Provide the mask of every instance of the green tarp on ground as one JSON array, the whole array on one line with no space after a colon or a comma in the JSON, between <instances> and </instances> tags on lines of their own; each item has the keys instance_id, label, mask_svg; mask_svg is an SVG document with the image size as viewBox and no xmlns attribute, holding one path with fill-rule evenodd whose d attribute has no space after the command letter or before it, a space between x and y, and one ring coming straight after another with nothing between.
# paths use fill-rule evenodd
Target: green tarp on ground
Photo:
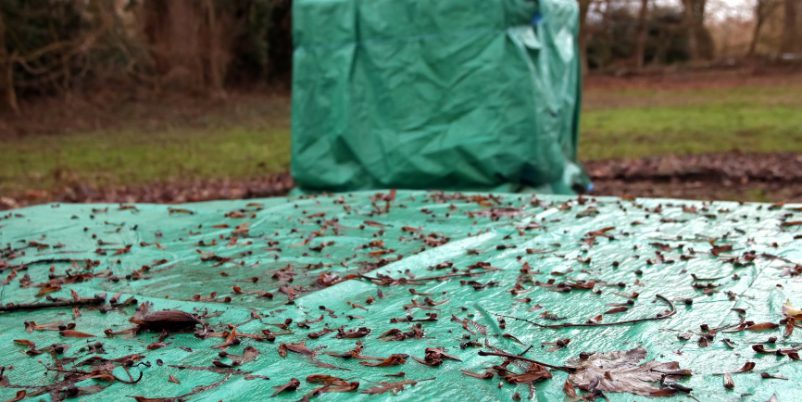
<instances>
[{"instance_id":1,"label":"green tarp on ground","mask_svg":"<svg viewBox=\"0 0 802 402\"><path fill-rule=\"evenodd\" d=\"M296 183L305 190L343 191L382 188L428 189L505 189L512 192L524 187L546 192L571 193L573 188L584 188L588 181L576 161L580 96L580 71L577 52L578 10L575 0L296 0L293 5L294 58L292 116L292 173Z\"/></svg>"},{"instance_id":2,"label":"green tarp on ground","mask_svg":"<svg viewBox=\"0 0 802 402\"><path fill-rule=\"evenodd\" d=\"M748 401L799 400L802 365L794 351L802 345L802 329L787 332L783 304L802 305L801 206L637 199L631 200L501 194L491 195L413 192L362 192L342 195L168 205L48 205L9 211L0 216L0 297L5 311L10 304L66 302L106 294L99 305L0 312L0 400L12 399L21 390L32 400L75 395L86 401L131 400L133 396L233 401L264 400L293 377L301 381L298 390L277 395L274 400L296 400L320 386L311 375L324 374L359 384L355 391L317 395L318 400L514 400L563 400L568 372L552 368L530 387L520 374L535 367L524 361L504 365L505 358L479 355L481 351L509 353L557 366L580 367L581 361L596 362L607 352L632 351L626 365L579 373L569 383L579 395L594 387L613 401L647 400L645 396L610 391L623 381L646 393L675 394L662 400ZM193 333L124 332L147 302L151 313L169 308L194 314L205 323ZM403 390L375 395L361 393L382 384L419 380ZM394 354L409 355L387 367L366 367ZM354 350L361 341L361 355L380 358L376 360L332 356ZM724 372L733 372L733 389L724 388ZM483 380L464 374L463 370L492 377Z\"/></svg>"}]
</instances>

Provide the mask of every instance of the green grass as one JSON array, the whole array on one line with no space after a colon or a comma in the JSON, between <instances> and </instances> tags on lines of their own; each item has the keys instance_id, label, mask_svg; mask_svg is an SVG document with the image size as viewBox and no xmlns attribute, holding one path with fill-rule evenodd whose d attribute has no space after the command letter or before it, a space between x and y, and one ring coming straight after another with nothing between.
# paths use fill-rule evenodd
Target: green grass
<instances>
[{"instance_id":1,"label":"green grass","mask_svg":"<svg viewBox=\"0 0 802 402\"><path fill-rule=\"evenodd\" d=\"M48 188L59 182L86 182L100 186L128 184L134 185L185 179L248 178L288 169L290 155L289 128L263 129L235 126L222 128L184 129L169 129L156 133L145 134L126 130L111 132L88 132L65 135L36 136L14 141L0 141L0 193L17 191L28 188Z\"/></svg>"},{"instance_id":2,"label":"green grass","mask_svg":"<svg viewBox=\"0 0 802 402\"><path fill-rule=\"evenodd\" d=\"M236 178L250 178L289 169L290 155L289 101L287 97L264 97L238 102L236 98L209 112L180 113L168 110L158 114L155 125L147 123L145 116L151 116L153 110L134 104L136 114L116 109L121 121L114 129L98 130L79 129L57 134L35 134L19 137L0 136L0 195L19 193L28 189L49 189L69 183L86 183L94 186L115 185L133 185L180 180ZM761 152L788 151L802 152L802 80L794 78L786 82L715 88L592 88L585 93L580 152L581 160L632 158L656 155L730 151L736 149Z\"/></svg>"},{"instance_id":3,"label":"green grass","mask_svg":"<svg viewBox=\"0 0 802 402\"><path fill-rule=\"evenodd\" d=\"M18 194L26 190L52 190L66 185L85 184L94 187L149 184L200 179L246 179L288 170L290 157L289 98L285 96L261 96L237 96L217 103L198 103L182 100L169 107L134 103L111 107L109 113L116 123L108 124L116 128L103 130L71 129L55 134L32 134L20 137L0 135L0 195ZM55 126L60 123L47 121L42 126Z\"/></svg>"},{"instance_id":4,"label":"green grass","mask_svg":"<svg viewBox=\"0 0 802 402\"><path fill-rule=\"evenodd\" d=\"M737 150L752 152L772 152L781 151L802 152L802 86L798 81L787 85L756 86L710 89L682 89L628 90L588 93L581 124L580 159L587 160L622 158L634 158L656 155L719 152Z\"/></svg>"}]
</instances>

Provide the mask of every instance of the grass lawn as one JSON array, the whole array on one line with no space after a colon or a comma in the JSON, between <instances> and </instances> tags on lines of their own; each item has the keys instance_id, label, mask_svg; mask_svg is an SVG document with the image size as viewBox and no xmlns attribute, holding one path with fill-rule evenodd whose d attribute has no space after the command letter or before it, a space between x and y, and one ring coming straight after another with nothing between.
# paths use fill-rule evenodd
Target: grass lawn
<instances>
[{"instance_id":1,"label":"grass lawn","mask_svg":"<svg viewBox=\"0 0 802 402\"><path fill-rule=\"evenodd\" d=\"M82 129L50 134L33 134L20 137L0 135L0 196L32 189L48 190L61 184L85 183L94 186L138 185L150 183L198 179L251 178L288 169L290 157L289 98L285 96L239 98L219 107L198 109L193 106L181 105L178 111L160 111L138 105L127 106L114 111L121 121L116 127L103 130Z\"/></svg>"},{"instance_id":2,"label":"grass lawn","mask_svg":"<svg viewBox=\"0 0 802 402\"><path fill-rule=\"evenodd\" d=\"M174 180L232 178L248 178L288 169L290 156L289 100L285 95L226 102L225 106L184 116L174 116L170 112L156 113L156 123L151 123L144 117L154 114L153 110L135 113L125 108L114 112L120 115L119 122L106 129L77 129L55 134L0 135L0 195L17 193L29 189L49 189L64 183L87 183L93 185L142 184ZM727 151L737 149L744 151L802 151L802 77L789 75L783 79L696 87L685 85L590 85L585 93L580 155L583 160L618 158L634 158L653 155Z\"/></svg>"},{"instance_id":3,"label":"grass lawn","mask_svg":"<svg viewBox=\"0 0 802 402\"><path fill-rule=\"evenodd\" d=\"M746 152L802 152L802 80L798 76L766 83L746 83L740 86L685 88L658 87L654 88L590 88L585 94L585 102L581 125L580 156L582 160L633 158L656 155L700 153L739 150Z\"/></svg>"}]
</instances>

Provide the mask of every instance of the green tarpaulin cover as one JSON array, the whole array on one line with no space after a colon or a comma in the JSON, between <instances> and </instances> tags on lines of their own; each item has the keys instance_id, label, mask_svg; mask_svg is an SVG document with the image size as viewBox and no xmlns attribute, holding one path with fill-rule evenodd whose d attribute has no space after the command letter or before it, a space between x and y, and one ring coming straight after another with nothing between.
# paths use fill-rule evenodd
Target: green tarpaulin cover
<instances>
[{"instance_id":1,"label":"green tarpaulin cover","mask_svg":"<svg viewBox=\"0 0 802 402\"><path fill-rule=\"evenodd\" d=\"M217 401L264 400L293 378L300 380L298 390L280 393L274 400L297 400L306 395L321 400L564 400L566 392L605 394L612 401L646 400L652 395L671 395L661 400L704 400L795 401L800 393L802 331L794 326L802 312L782 306L802 306L802 224L802 206L638 199L630 200L499 194L492 195L414 192L361 192L340 195L172 205L47 205L9 211L0 216L0 401L20 396L36 400L77 396L86 401L132 400L133 396ZM166 308L192 314L188 332L161 332L141 323ZM540 366L491 354L512 354L550 365ZM46 308L29 303L59 303L65 306Z\"/></svg>"},{"instance_id":2,"label":"green tarpaulin cover","mask_svg":"<svg viewBox=\"0 0 802 402\"><path fill-rule=\"evenodd\" d=\"M577 49L578 9L575 0L296 0L293 5L294 57L292 116L292 173L297 184L307 190L337 191L382 188L431 189L497 189L516 190L524 187L546 192L567 193L588 183L576 160L580 98L580 72Z\"/></svg>"}]
</instances>

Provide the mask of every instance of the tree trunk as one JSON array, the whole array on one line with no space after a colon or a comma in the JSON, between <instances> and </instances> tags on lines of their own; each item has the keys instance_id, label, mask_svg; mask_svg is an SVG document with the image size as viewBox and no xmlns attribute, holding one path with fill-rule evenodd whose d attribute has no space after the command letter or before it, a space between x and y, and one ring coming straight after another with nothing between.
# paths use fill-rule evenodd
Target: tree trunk
<instances>
[{"instance_id":1,"label":"tree trunk","mask_svg":"<svg viewBox=\"0 0 802 402\"><path fill-rule=\"evenodd\" d=\"M757 0L754 11L754 18L755 24L747 55L750 58L754 56L756 51L756 47L759 40L760 35L764 21L766 4L765 5L765 0Z\"/></svg>"},{"instance_id":2,"label":"tree trunk","mask_svg":"<svg viewBox=\"0 0 802 402\"><path fill-rule=\"evenodd\" d=\"M782 39L781 52L786 53L795 53L800 50L799 40L797 32L797 9L799 0L784 0L784 18Z\"/></svg>"},{"instance_id":3,"label":"tree trunk","mask_svg":"<svg viewBox=\"0 0 802 402\"><path fill-rule=\"evenodd\" d=\"M587 18L592 0L579 0L580 13L579 17L580 21L580 35L579 39L580 49L580 54L582 70L583 75L586 75L588 71L587 49L588 31Z\"/></svg>"},{"instance_id":4,"label":"tree trunk","mask_svg":"<svg viewBox=\"0 0 802 402\"><path fill-rule=\"evenodd\" d=\"M706 0L682 0L685 24L688 34L689 41L688 43L690 56L692 60L698 60L704 58L702 50L704 34L704 21Z\"/></svg>"},{"instance_id":5,"label":"tree trunk","mask_svg":"<svg viewBox=\"0 0 802 402\"><path fill-rule=\"evenodd\" d=\"M638 70L642 69L645 63L645 50L647 35L647 18L648 14L649 0L641 0L640 9L638 17L637 35L637 39L635 53L635 66Z\"/></svg>"},{"instance_id":6,"label":"tree trunk","mask_svg":"<svg viewBox=\"0 0 802 402\"><path fill-rule=\"evenodd\" d=\"M219 5L225 6L229 4L212 0L144 0L143 5L144 32L150 47L155 69L167 85L184 89L209 91L215 95L223 95L226 74L231 58L231 49L238 30L238 22L228 11L219 9Z\"/></svg>"},{"instance_id":7,"label":"tree trunk","mask_svg":"<svg viewBox=\"0 0 802 402\"><path fill-rule=\"evenodd\" d=\"M202 37L204 37L204 51L203 57L206 61L205 65L207 85L212 92L216 96L223 94L223 83L225 72L225 66L226 62L223 53L220 26L218 22L217 14L213 0L205 0L201 6L205 15L205 28L202 32Z\"/></svg>"},{"instance_id":8,"label":"tree trunk","mask_svg":"<svg viewBox=\"0 0 802 402\"><path fill-rule=\"evenodd\" d=\"M14 84L13 68L14 66L13 55L8 54L6 47L6 31L3 13L0 11L0 89L3 93L6 107L15 114L19 114L19 106L17 100Z\"/></svg>"}]
</instances>

